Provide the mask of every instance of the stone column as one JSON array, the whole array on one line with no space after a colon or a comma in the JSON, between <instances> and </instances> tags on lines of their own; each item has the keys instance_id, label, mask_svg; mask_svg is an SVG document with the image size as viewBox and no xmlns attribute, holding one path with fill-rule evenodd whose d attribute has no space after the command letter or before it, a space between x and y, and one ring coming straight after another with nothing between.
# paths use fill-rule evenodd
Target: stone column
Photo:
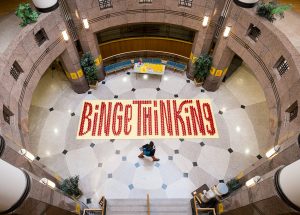
<instances>
[{"instance_id":1,"label":"stone column","mask_svg":"<svg viewBox=\"0 0 300 215\"><path fill-rule=\"evenodd\" d=\"M23 171L0 159L0 169L1 173L0 180L0 213L9 213L13 211L19 207L24 201L27 197L29 193L31 184L30 178L28 174L24 171Z\"/></svg>"},{"instance_id":2,"label":"stone column","mask_svg":"<svg viewBox=\"0 0 300 215\"><path fill-rule=\"evenodd\" d=\"M219 87L227 71L228 67L229 67L234 56L234 52L226 46L226 44L223 39L221 39L218 44L213 55L213 63L211 68L210 73L206 79L203 86L207 91L216 91Z\"/></svg>"},{"instance_id":3,"label":"stone column","mask_svg":"<svg viewBox=\"0 0 300 215\"><path fill-rule=\"evenodd\" d=\"M204 40L203 33L198 31L195 35L194 41L192 47L192 49L189 61L188 66L187 76L188 78L193 80L194 78L194 64L198 56L202 53L203 41Z\"/></svg>"},{"instance_id":4,"label":"stone column","mask_svg":"<svg viewBox=\"0 0 300 215\"><path fill-rule=\"evenodd\" d=\"M298 160L278 170L275 175L275 183L278 194L285 203L292 208L300 212L300 192L299 188L300 176L300 160Z\"/></svg>"},{"instance_id":5,"label":"stone column","mask_svg":"<svg viewBox=\"0 0 300 215\"><path fill-rule=\"evenodd\" d=\"M84 28L78 32L80 42L84 53L89 52L90 52L95 59L95 61L98 71L98 80L100 81L104 79L105 78L105 74L104 70L102 57L100 51L98 41L96 37L96 34L92 32L92 29L84 29Z\"/></svg>"},{"instance_id":6,"label":"stone column","mask_svg":"<svg viewBox=\"0 0 300 215\"><path fill-rule=\"evenodd\" d=\"M61 55L60 57L66 74L71 83L73 90L77 93L82 94L80 93L85 93L89 88L88 84L86 80L83 72L80 65L79 57L77 51L73 49L67 48Z\"/></svg>"}]
</instances>

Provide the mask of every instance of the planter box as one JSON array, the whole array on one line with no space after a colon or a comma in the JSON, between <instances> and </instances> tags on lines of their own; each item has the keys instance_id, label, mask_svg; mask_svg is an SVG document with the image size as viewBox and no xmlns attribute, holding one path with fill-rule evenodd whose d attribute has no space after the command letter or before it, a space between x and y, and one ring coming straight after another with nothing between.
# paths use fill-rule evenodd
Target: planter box
<instances>
[{"instance_id":1,"label":"planter box","mask_svg":"<svg viewBox=\"0 0 300 215\"><path fill-rule=\"evenodd\" d=\"M98 82L94 83L96 84L89 84L89 87L92 89L96 90L98 86Z\"/></svg>"},{"instance_id":2,"label":"planter box","mask_svg":"<svg viewBox=\"0 0 300 215\"><path fill-rule=\"evenodd\" d=\"M204 82L198 82L194 79L195 86L197 87L201 87L202 86Z\"/></svg>"}]
</instances>

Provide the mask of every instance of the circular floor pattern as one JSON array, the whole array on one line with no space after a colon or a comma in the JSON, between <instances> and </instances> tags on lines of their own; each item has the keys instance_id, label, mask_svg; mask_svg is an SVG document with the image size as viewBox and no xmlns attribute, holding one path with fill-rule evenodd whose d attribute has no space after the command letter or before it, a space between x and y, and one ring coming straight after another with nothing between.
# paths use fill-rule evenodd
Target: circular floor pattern
<instances>
[{"instance_id":1,"label":"circular floor pattern","mask_svg":"<svg viewBox=\"0 0 300 215\"><path fill-rule=\"evenodd\" d=\"M130 70L109 76L99 85L98 89L80 95L73 92L64 74L58 71L48 71L41 80L34 94L29 116L30 126L30 141L33 148L33 153L41 157L40 161L62 178L76 175L80 175L80 187L84 194L83 199L92 198L92 202L97 202L100 196L104 195L109 199L132 198L145 198L148 192L152 198L190 198L190 192L205 183L211 186L221 180L227 180L233 177L256 161L267 145L268 123L268 111L264 95L257 81L244 65L215 92L208 92L198 87L183 74L167 71L163 77L132 74ZM83 99L166 99L171 98L204 98L211 99L220 139L164 139L154 140L157 147L157 156L162 160L154 163L147 158L143 159L138 159L139 148L150 140L76 140L76 133Z\"/></svg>"}]
</instances>

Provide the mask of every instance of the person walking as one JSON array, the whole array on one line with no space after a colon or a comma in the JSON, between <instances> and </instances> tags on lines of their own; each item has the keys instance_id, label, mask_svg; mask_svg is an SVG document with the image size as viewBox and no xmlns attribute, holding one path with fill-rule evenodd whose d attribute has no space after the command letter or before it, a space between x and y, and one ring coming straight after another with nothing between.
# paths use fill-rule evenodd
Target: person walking
<instances>
[{"instance_id":1,"label":"person walking","mask_svg":"<svg viewBox=\"0 0 300 215\"><path fill-rule=\"evenodd\" d=\"M142 158L144 158L144 156L152 157L153 161L159 161L160 159L155 157L155 153L156 149L155 150L154 142L152 141L149 142L151 143L143 145L142 150L143 148L143 152L137 157Z\"/></svg>"}]
</instances>

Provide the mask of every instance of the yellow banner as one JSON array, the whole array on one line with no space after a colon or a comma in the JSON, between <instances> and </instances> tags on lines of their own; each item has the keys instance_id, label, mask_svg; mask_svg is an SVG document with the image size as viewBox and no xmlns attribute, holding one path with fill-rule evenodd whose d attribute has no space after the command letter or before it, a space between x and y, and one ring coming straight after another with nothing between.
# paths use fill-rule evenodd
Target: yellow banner
<instances>
[{"instance_id":1,"label":"yellow banner","mask_svg":"<svg viewBox=\"0 0 300 215\"><path fill-rule=\"evenodd\" d=\"M210 100L204 99L200 100L196 99L173 99L169 100L90 100L84 101L77 133L77 139L143 139L166 138L218 138L218 134L216 125Z\"/></svg>"}]
</instances>

